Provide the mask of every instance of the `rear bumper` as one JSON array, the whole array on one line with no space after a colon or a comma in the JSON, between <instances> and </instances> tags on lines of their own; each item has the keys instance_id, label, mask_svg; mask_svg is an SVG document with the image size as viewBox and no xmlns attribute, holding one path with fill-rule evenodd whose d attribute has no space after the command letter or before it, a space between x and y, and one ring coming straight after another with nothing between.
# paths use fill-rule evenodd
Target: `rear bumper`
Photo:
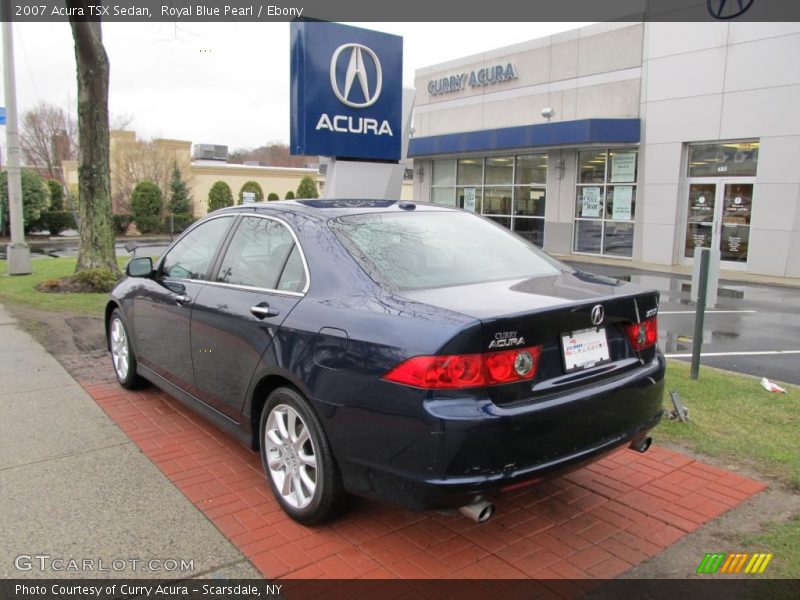
<instances>
[{"instance_id":1,"label":"rear bumper","mask_svg":"<svg viewBox=\"0 0 800 600\"><path fill-rule=\"evenodd\" d=\"M412 509L443 508L461 506L481 496L496 492L505 487L577 467L597 459L613 449L641 439L659 422L662 412L663 381L665 365L663 356L658 352L652 362L609 380L512 406L500 407L485 397L446 397L429 395L422 400L420 415L407 410L400 414L371 411L365 416L358 407L338 407L329 428L347 489L353 493ZM354 417L361 424L344 443L342 436L345 432L333 422L350 422ZM407 408L409 400L401 399L393 404Z\"/></svg>"}]
</instances>

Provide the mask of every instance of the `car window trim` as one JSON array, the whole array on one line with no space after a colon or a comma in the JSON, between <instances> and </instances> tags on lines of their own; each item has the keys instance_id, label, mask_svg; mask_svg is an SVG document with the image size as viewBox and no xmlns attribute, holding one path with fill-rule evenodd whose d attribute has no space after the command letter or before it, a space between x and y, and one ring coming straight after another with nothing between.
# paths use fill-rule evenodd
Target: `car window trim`
<instances>
[{"instance_id":1,"label":"car window trim","mask_svg":"<svg viewBox=\"0 0 800 600\"><path fill-rule=\"evenodd\" d=\"M305 296L310 286L310 273L303 249L295 232L285 220L271 215L266 215L255 212L242 212L229 236L224 245L224 253L221 247L213 265L213 269L206 284L223 287L298 297ZM305 284L302 290L298 292L263 287L224 283L213 280L218 274L222 262L236 231L245 217L255 217L277 222L285 227L292 237L294 245L298 248L303 266L305 277ZM280 279L282 275L285 262L276 281L276 285L280 283Z\"/></svg>"},{"instance_id":2,"label":"car window trim","mask_svg":"<svg viewBox=\"0 0 800 600\"><path fill-rule=\"evenodd\" d=\"M194 224L175 240L171 243L158 261L157 272L158 276L171 281L185 281L199 283L208 283L208 279L216 266L217 260L221 249L226 247L234 227L237 223L237 215L232 213L224 213L200 221ZM205 273L206 279L200 279L176 277L167 275L163 272L163 268L166 258L173 248L194 230L203 224L221 218L232 218L232 221L222 238L214 252L214 257L210 262Z\"/></svg>"}]
</instances>

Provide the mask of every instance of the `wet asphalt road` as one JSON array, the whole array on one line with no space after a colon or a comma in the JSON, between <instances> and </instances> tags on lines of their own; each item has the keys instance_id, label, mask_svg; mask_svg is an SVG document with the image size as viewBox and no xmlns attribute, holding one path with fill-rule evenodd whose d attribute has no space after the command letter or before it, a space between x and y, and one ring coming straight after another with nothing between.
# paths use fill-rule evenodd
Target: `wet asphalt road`
<instances>
[{"instance_id":1,"label":"wet asphalt road","mask_svg":"<svg viewBox=\"0 0 800 600\"><path fill-rule=\"evenodd\" d=\"M701 364L800 385L800 289L787 287L735 282L721 280L719 286L720 292L715 306L709 306L705 319ZM621 267L590 264L581 264L570 261L571 265L584 270L629 281L661 291L661 300L659 314L659 345L666 355L689 362L692 351L692 339L694 331L694 305L690 300L691 277L687 276L657 273ZM777 354L776 351L794 351L794 354Z\"/></svg>"}]
</instances>

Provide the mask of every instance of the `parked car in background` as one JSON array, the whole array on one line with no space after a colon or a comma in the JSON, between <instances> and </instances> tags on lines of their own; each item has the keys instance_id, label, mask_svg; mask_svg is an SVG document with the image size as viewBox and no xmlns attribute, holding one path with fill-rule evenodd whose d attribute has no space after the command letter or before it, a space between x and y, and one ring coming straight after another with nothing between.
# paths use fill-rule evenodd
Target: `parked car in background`
<instances>
[{"instance_id":1,"label":"parked car in background","mask_svg":"<svg viewBox=\"0 0 800 600\"><path fill-rule=\"evenodd\" d=\"M414 509L457 507L479 522L493 515L492 494L539 481L542 476L591 461L624 444L645 451L662 412L664 360L656 345L659 293L570 268L495 223L467 212L408 202L307 200L245 205L217 211L190 227L156 262L140 257L127 264L127 277L114 288L106 309L108 341L117 378L127 388L148 380L198 411L261 453L266 475L278 503L297 521L317 524L336 515L357 495Z\"/></svg>"}]
</instances>

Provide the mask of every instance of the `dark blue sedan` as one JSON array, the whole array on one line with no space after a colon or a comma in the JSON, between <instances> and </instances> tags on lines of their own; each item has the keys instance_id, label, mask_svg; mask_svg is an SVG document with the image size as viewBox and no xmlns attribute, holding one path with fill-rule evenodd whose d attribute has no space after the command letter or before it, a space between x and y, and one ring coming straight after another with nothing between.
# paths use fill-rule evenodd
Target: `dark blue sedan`
<instances>
[{"instance_id":1,"label":"dark blue sedan","mask_svg":"<svg viewBox=\"0 0 800 600\"><path fill-rule=\"evenodd\" d=\"M659 293L569 268L495 223L466 212L407 202L310 200L247 205L217 211L195 224L154 264L149 258L134 258L126 268L128 276L114 288L106 310L106 328L116 376L123 387L133 388L146 379L192 407L261 453L267 479L284 510L300 523L319 523L339 513L355 495L415 509L455 508L479 522L493 515L492 494L536 483L546 474L582 465L625 443L644 452L651 443L647 433L661 418L665 362L656 345Z\"/></svg>"}]
</instances>

